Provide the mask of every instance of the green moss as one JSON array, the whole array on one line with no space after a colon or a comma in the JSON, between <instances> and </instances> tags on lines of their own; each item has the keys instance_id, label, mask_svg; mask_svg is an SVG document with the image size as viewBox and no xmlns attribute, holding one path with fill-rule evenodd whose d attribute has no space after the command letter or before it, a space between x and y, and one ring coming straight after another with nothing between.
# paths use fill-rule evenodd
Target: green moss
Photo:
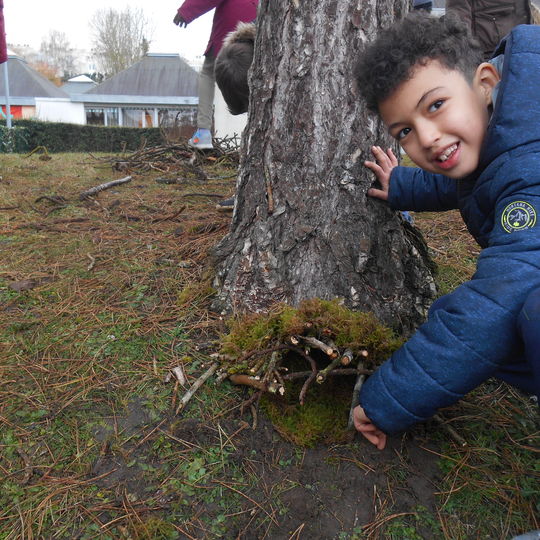
<instances>
[{"instance_id":1,"label":"green moss","mask_svg":"<svg viewBox=\"0 0 540 540\"><path fill-rule=\"evenodd\" d=\"M306 447L312 447L319 443L331 444L349 442L353 434L347 427L351 401L352 387L355 381L339 379L339 381L332 381L328 384L322 385L313 385L308 392L304 405L298 404L298 396L301 384L287 385L285 396L265 395L261 401L261 406L270 419L274 427L283 438L299 446Z\"/></svg>"},{"instance_id":2,"label":"green moss","mask_svg":"<svg viewBox=\"0 0 540 540\"><path fill-rule=\"evenodd\" d=\"M372 314L352 311L342 305L338 299L330 301L318 299L311 299L303 302L297 309L279 303L270 312L263 314L252 314L229 320L230 332L221 338L221 352L230 362L227 368L230 372L238 372L245 368L250 369L261 360L256 353L290 342L290 336L312 336L326 342L331 341L341 350L349 349L355 354L364 349L369 351L368 364L372 367L378 365L400 346L403 340L395 336L390 329L380 324ZM246 363L245 359L251 355L253 359ZM239 359L241 366L235 364Z\"/></svg>"}]
</instances>

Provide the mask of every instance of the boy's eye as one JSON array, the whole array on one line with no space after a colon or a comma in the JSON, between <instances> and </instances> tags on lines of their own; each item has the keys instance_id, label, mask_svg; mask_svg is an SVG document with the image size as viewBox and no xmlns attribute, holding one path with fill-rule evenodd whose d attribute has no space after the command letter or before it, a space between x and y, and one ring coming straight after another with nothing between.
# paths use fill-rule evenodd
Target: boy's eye
<instances>
[{"instance_id":1,"label":"boy's eye","mask_svg":"<svg viewBox=\"0 0 540 540\"><path fill-rule=\"evenodd\" d=\"M429 106L429 112L433 112L437 110L443 105L444 101L445 100L437 100Z\"/></svg>"},{"instance_id":2,"label":"boy's eye","mask_svg":"<svg viewBox=\"0 0 540 540\"><path fill-rule=\"evenodd\" d=\"M411 130L412 129L407 127L402 129L397 133L395 137L398 141L403 139Z\"/></svg>"}]
</instances>

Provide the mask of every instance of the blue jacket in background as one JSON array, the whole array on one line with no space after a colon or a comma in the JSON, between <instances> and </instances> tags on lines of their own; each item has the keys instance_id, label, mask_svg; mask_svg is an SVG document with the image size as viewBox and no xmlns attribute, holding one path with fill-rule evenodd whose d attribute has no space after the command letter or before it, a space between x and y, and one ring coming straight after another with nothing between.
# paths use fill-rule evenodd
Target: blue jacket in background
<instances>
[{"instance_id":1,"label":"blue jacket in background","mask_svg":"<svg viewBox=\"0 0 540 540\"><path fill-rule=\"evenodd\" d=\"M387 434L396 433L431 417L437 409L452 404L493 375L502 366L521 361L523 353L523 345L516 327L516 319L529 293L540 286L540 26L518 26L504 39L495 54L505 54L499 91L482 150L478 169L470 177L458 180L412 168L396 167L392 173L388 203L397 210L432 211L459 209L468 229L483 249L472 279L438 300L431 307L427 322L366 381L360 395L360 402L370 420Z\"/></svg>"}]
</instances>

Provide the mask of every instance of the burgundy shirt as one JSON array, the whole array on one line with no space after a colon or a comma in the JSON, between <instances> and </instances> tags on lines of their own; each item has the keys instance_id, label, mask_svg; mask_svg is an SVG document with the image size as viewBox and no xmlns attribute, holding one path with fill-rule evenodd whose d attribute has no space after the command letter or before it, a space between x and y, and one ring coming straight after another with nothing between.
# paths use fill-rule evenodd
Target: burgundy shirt
<instances>
[{"instance_id":1,"label":"burgundy shirt","mask_svg":"<svg viewBox=\"0 0 540 540\"><path fill-rule=\"evenodd\" d=\"M223 41L227 34L235 29L239 22L250 22L256 19L258 0L186 0L177 11L187 24L216 7L213 20L213 24L208 44L204 54L216 57L222 46Z\"/></svg>"}]
</instances>

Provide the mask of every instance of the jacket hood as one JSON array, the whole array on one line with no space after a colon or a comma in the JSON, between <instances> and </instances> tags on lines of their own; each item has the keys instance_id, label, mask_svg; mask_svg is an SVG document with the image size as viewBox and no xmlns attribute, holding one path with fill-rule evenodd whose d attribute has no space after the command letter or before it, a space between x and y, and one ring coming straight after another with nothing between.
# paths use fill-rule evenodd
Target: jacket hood
<instances>
[{"instance_id":1,"label":"jacket hood","mask_svg":"<svg viewBox=\"0 0 540 540\"><path fill-rule=\"evenodd\" d=\"M494 52L494 57L504 53L504 64L497 99L488 129L480 162L481 170L504 152L533 143L540 143L540 26L528 25L520 25L505 37Z\"/></svg>"},{"instance_id":2,"label":"jacket hood","mask_svg":"<svg viewBox=\"0 0 540 540\"><path fill-rule=\"evenodd\" d=\"M229 33L224 39L222 49L235 43L244 42L253 44L255 40L256 34L256 27L255 23L251 22L248 23L244 22L239 22L235 30Z\"/></svg>"}]
</instances>

